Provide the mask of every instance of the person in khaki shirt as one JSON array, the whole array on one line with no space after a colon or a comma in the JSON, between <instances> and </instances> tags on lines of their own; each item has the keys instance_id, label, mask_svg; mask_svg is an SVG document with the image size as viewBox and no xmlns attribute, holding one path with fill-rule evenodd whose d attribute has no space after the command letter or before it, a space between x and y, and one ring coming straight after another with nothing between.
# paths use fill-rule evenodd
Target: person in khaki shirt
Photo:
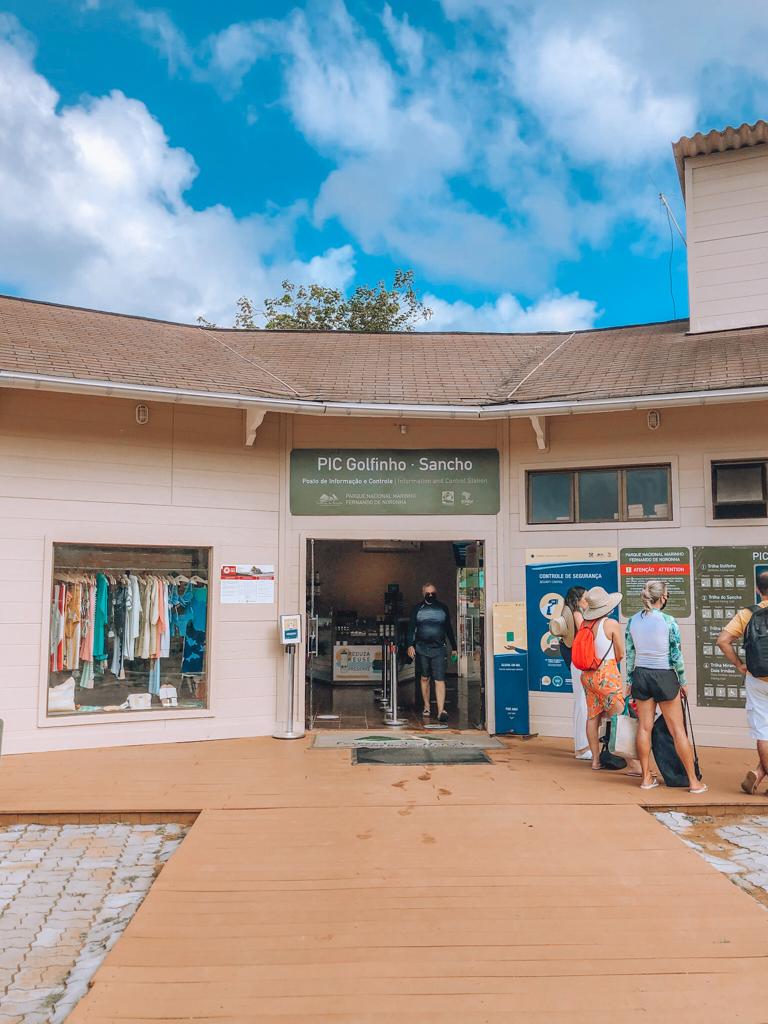
<instances>
[{"instance_id":1,"label":"person in khaki shirt","mask_svg":"<svg viewBox=\"0 0 768 1024\"><path fill-rule=\"evenodd\" d=\"M768 676L754 677L740 658L737 647L744 637L753 613L752 608L742 608L724 628L718 637L717 644L726 658L745 678L747 719L751 734L755 740L759 759L756 767L748 772L741 784L741 788L748 794L755 794L763 781L768 775ZM758 574L756 585L761 598L759 608L768 607L768 571Z\"/></svg>"}]
</instances>

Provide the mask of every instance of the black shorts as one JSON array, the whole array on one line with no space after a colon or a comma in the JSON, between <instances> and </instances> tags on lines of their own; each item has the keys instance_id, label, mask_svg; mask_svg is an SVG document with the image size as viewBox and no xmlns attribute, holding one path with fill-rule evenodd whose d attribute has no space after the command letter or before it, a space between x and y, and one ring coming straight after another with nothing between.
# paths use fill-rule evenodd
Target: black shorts
<instances>
[{"instance_id":1,"label":"black shorts","mask_svg":"<svg viewBox=\"0 0 768 1024\"><path fill-rule=\"evenodd\" d=\"M655 669L636 667L632 674L632 685L631 694L634 699L641 701L652 700L658 703L674 700L680 692L680 684L676 672L672 669Z\"/></svg>"},{"instance_id":2,"label":"black shorts","mask_svg":"<svg viewBox=\"0 0 768 1024\"><path fill-rule=\"evenodd\" d=\"M416 653L415 668L417 678L427 678L431 677L433 680L444 681L446 677L447 657L445 648L435 651L435 653L426 655L417 651Z\"/></svg>"}]
</instances>

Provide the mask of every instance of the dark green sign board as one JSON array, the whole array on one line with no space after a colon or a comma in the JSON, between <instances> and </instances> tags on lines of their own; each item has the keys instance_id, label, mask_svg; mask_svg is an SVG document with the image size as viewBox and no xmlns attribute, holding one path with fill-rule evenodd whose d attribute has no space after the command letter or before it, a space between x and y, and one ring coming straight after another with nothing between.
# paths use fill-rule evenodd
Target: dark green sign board
<instances>
[{"instance_id":1,"label":"dark green sign board","mask_svg":"<svg viewBox=\"0 0 768 1024\"><path fill-rule=\"evenodd\" d=\"M498 450L476 449L385 450L298 449L291 452L290 503L292 515L316 516L385 515L496 515L500 509L499 459Z\"/></svg>"},{"instance_id":2,"label":"dark green sign board","mask_svg":"<svg viewBox=\"0 0 768 1024\"><path fill-rule=\"evenodd\" d=\"M623 597L622 614L627 617L642 609L641 595L647 579L662 580L667 583L669 599L665 611L676 617L685 618L691 616L691 561L689 548L648 548L621 548L619 561L621 590Z\"/></svg>"},{"instance_id":3,"label":"dark green sign board","mask_svg":"<svg viewBox=\"0 0 768 1024\"><path fill-rule=\"evenodd\" d=\"M756 604L755 583L757 571L766 568L768 553L749 547L694 547L694 594L696 617L697 703L702 706L731 707L743 707L745 702L744 678L729 664L716 645L717 636L739 609Z\"/></svg>"}]
</instances>

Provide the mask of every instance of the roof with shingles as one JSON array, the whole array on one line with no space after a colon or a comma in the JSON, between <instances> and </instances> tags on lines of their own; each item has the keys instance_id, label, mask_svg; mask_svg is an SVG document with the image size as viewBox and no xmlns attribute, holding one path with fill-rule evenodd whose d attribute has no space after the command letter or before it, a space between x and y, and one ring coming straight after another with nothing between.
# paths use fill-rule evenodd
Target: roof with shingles
<instances>
[{"instance_id":1,"label":"roof with shingles","mask_svg":"<svg viewBox=\"0 0 768 1024\"><path fill-rule=\"evenodd\" d=\"M114 385L139 385L249 397L324 402L475 406L567 400L577 401L768 386L768 327L688 336L688 320L568 333L497 334L483 333L398 333L377 335L341 332L245 331L207 328L0 296L0 376L11 382L17 373L59 381L105 382Z\"/></svg>"}]
</instances>

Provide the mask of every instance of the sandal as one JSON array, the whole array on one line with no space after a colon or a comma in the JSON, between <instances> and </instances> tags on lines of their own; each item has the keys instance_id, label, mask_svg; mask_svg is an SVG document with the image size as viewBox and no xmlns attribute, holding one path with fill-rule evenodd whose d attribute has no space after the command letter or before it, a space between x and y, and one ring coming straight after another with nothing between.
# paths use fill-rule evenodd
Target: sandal
<instances>
[{"instance_id":1,"label":"sandal","mask_svg":"<svg viewBox=\"0 0 768 1024\"><path fill-rule=\"evenodd\" d=\"M749 770L740 785L742 790L749 795L756 795L758 787L763 780L758 778L756 772L753 770Z\"/></svg>"},{"instance_id":2,"label":"sandal","mask_svg":"<svg viewBox=\"0 0 768 1024\"><path fill-rule=\"evenodd\" d=\"M649 785L641 784L639 789L646 790L651 790L659 787L659 783L658 779L654 777Z\"/></svg>"},{"instance_id":3,"label":"sandal","mask_svg":"<svg viewBox=\"0 0 768 1024\"><path fill-rule=\"evenodd\" d=\"M696 789L690 788L689 793L693 795L702 795L708 791L708 786L704 783L701 788Z\"/></svg>"}]
</instances>

